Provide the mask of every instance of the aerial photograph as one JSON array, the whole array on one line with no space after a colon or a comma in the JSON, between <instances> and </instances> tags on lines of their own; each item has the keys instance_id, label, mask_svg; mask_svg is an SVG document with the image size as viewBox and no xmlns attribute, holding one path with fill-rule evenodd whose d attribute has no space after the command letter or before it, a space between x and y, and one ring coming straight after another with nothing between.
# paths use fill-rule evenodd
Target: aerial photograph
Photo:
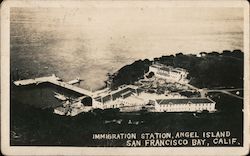
<instances>
[{"instance_id":1,"label":"aerial photograph","mask_svg":"<svg viewBox=\"0 0 250 156\"><path fill-rule=\"evenodd\" d=\"M59 146L82 147L215 147L243 147L244 97L244 11L242 7L172 7L141 5L126 5L118 7L86 5L78 8L28 7L11 7L10 13L10 146Z\"/></svg>"}]
</instances>

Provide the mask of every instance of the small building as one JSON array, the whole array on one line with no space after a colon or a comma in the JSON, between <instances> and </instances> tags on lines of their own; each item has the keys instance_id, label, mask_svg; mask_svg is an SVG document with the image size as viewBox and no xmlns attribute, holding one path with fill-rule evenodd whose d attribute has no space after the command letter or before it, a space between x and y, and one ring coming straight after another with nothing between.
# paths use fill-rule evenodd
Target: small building
<instances>
[{"instance_id":1,"label":"small building","mask_svg":"<svg viewBox=\"0 0 250 156\"><path fill-rule=\"evenodd\" d=\"M210 112L212 112L216 111L215 106L216 102L215 102L209 98L184 98L180 99L159 99L155 100L155 111L158 112L200 112L206 110Z\"/></svg>"},{"instance_id":2,"label":"small building","mask_svg":"<svg viewBox=\"0 0 250 156\"><path fill-rule=\"evenodd\" d=\"M54 108L54 113L56 114L63 115L67 115L67 113L71 110L67 107L65 107L59 106L61 107Z\"/></svg>"},{"instance_id":3,"label":"small building","mask_svg":"<svg viewBox=\"0 0 250 156\"><path fill-rule=\"evenodd\" d=\"M187 77L188 73L185 69L179 68L174 68L171 66L167 66L162 64L156 63L152 64L149 68L149 72L153 72L154 73L156 77L164 79L170 81L184 83L188 83Z\"/></svg>"}]
</instances>

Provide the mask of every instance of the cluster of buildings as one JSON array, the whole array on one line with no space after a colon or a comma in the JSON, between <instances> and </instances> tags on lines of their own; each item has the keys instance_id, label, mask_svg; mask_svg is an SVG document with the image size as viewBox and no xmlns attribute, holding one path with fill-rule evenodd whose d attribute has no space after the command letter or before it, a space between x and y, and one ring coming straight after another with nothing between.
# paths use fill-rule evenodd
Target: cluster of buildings
<instances>
[{"instance_id":1,"label":"cluster of buildings","mask_svg":"<svg viewBox=\"0 0 250 156\"><path fill-rule=\"evenodd\" d=\"M102 109L115 108L129 107L136 106L145 105L146 103L147 102L143 99L139 97L140 94L143 90L136 86L130 85L123 85L125 86L120 86L117 90L105 92L104 93L96 94L94 98L93 99L93 108L98 108Z\"/></svg>"},{"instance_id":2,"label":"cluster of buildings","mask_svg":"<svg viewBox=\"0 0 250 156\"><path fill-rule=\"evenodd\" d=\"M107 91L94 95L91 102L86 103L86 101L80 101L85 107L90 104L92 109L106 109L119 108L121 112L131 112L136 111L145 110L149 112L201 112L205 110L211 112L215 112L215 102L208 97L204 98L194 98L180 97L182 96L176 97L167 97L163 98L163 96L152 96L148 93L144 93L140 87L131 85L122 86L116 90L112 91Z\"/></svg>"},{"instance_id":3,"label":"cluster of buildings","mask_svg":"<svg viewBox=\"0 0 250 156\"><path fill-rule=\"evenodd\" d=\"M92 104L92 98L91 98L88 96L83 96L76 99L60 98L56 98L62 102L62 105L58 106L59 107L54 108L54 113L56 114L70 116L75 116L83 112L87 112L92 110L93 109ZM58 96L58 94L54 95L57 96ZM61 95L62 97L64 96L62 95Z\"/></svg>"},{"instance_id":4,"label":"cluster of buildings","mask_svg":"<svg viewBox=\"0 0 250 156\"><path fill-rule=\"evenodd\" d=\"M201 112L205 110L211 112L215 111L215 102L209 98L208 97L204 98L194 98L180 97L182 96L175 98L167 98L167 97L163 99L161 98L151 97L150 94L144 94L143 90L136 86L131 85L127 85L129 86L122 87L117 90L113 91L106 95L102 96L95 97L93 100L93 108L107 109L110 108L119 108L121 112L126 112L142 110L142 109L146 110L150 112Z\"/></svg>"},{"instance_id":5,"label":"cluster of buildings","mask_svg":"<svg viewBox=\"0 0 250 156\"><path fill-rule=\"evenodd\" d=\"M154 96L148 95L149 96L142 95L143 91L140 87L131 85L125 85L127 86L122 86L117 90L107 93L102 94L104 95L96 96L93 100L93 107L102 109L113 108L118 108L122 111L134 111L144 109L151 112L200 112L205 110L211 112L215 111L215 102L208 97L200 98L190 98L184 97L166 98L168 97L162 98L158 98ZM157 63L153 63L149 68L149 72L147 73L153 72L155 77L157 78L166 80L168 82L177 82L181 84L188 84L189 80L187 78L188 74L189 74L187 70L180 68L173 68L172 66L168 66L161 64Z\"/></svg>"},{"instance_id":6,"label":"cluster of buildings","mask_svg":"<svg viewBox=\"0 0 250 156\"><path fill-rule=\"evenodd\" d=\"M31 83L37 83L36 79L40 81L38 83L49 82L54 84L82 94L82 96L76 99L71 100L64 97L58 94L53 96L62 102L62 105L58 107L54 108L54 113L62 115L67 115L74 116L80 113L90 111L94 109L106 109L119 108L123 112L129 112L133 111L146 110L150 112L200 112L205 110L211 112L215 111L215 102L207 97L200 98L175 97L170 98L166 96L163 99L162 96L154 96L150 94L146 94L143 89L139 86L129 85L125 85L121 86L116 90L112 91L106 88L102 91L91 92L64 82L59 82L55 76L51 77L38 78L31 80L22 80L14 82L14 84L23 85L27 85ZM187 76L188 72L184 69L179 68L175 68L156 63L150 66L148 71L154 73L155 77L171 82L177 82L181 84L187 84L188 82Z\"/></svg>"}]
</instances>

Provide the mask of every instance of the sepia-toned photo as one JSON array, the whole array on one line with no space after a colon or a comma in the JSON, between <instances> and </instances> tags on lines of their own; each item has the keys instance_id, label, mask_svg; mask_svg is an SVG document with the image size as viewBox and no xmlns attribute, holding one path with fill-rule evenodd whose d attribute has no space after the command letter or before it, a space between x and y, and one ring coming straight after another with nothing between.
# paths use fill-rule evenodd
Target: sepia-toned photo
<instances>
[{"instance_id":1,"label":"sepia-toned photo","mask_svg":"<svg viewBox=\"0 0 250 156\"><path fill-rule=\"evenodd\" d=\"M178 154L227 155L233 154L240 155L247 155L249 146L248 126L249 97L249 3L242 1L229 1L219 2L201 1L197 2L191 1L178 2L166 1L71 1L23 1L6 1L1 4L1 150L3 154L40 155L168 155Z\"/></svg>"}]
</instances>

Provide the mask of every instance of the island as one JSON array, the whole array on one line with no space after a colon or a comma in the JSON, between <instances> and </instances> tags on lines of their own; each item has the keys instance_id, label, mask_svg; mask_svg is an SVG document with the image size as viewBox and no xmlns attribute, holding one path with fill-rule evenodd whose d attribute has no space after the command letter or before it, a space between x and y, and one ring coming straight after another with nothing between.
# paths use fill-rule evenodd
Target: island
<instances>
[{"instance_id":1,"label":"island","mask_svg":"<svg viewBox=\"0 0 250 156\"><path fill-rule=\"evenodd\" d=\"M244 53L239 50L234 51L212 52L202 52L196 55L190 54L190 55L179 53L175 55L164 56L150 60L138 60L131 64L123 67L115 73L108 74L109 78L106 87L100 90L93 92L77 87L76 83L82 80L78 79L68 82L64 82L55 75L39 78L24 80L11 80L10 127L11 132L10 139L11 145L48 145L99 146L103 146L105 140L93 140L91 136L96 133L127 133L134 132L138 134L148 132L164 132L168 131L174 133L180 131L195 131L199 132L210 131L214 132L219 131L226 130L230 131L232 136L237 137L239 142L238 146L242 146L243 114L243 81ZM107 146L125 146L123 141L119 140L113 141ZM127 102L127 105L116 104L112 105L112 100L118 102ZM140 104L133 106L130 102L134 102ZM183 74L172 75L176 71ZM166 75L166 79L158 77L162 75ZM141 103L143 99L146 103Z\"/></svg>"},{"instance_id":2,"label":"island","mask_svg":"<svg viewBox=\"0 0 250 156\"><path fill-rule=\"evenodd\" d=\"M216 112L216 103L210 93L219 92L235 97L239 99L244 99L239 95L243 90L243 54L240 50L228 51L226 50L221 53L215 52L208 53L202 52L196 55L186 55L179 53L175 55L165 56L151 60L148 59L135 61L134 63L125 66L113 74L108 74L109 78L106 82L106 88L92 92L85 89L74 86L80 79L73 80L69 82L64 82L58 77L54 75L48 77L44 77L32 79L13 81L17 87L28 86L32 86L36 88L41 88L45 85L49 86L51 85L57 88L53 94L47 94L46 90L46 98L41 90L41 98L45 98L45 106L54 108L54 113L61 115L74 116L84 112L88 112L97 109L119 109L120 112L133 112L137 111L158 112ZM65 96L64 89L79 94L74 97L69 94ZM20 97L27 97L24 99L29 99L30 94L23 93ZM50 105L52 100L53 106Z\"/></svg>"}]
</instances>

